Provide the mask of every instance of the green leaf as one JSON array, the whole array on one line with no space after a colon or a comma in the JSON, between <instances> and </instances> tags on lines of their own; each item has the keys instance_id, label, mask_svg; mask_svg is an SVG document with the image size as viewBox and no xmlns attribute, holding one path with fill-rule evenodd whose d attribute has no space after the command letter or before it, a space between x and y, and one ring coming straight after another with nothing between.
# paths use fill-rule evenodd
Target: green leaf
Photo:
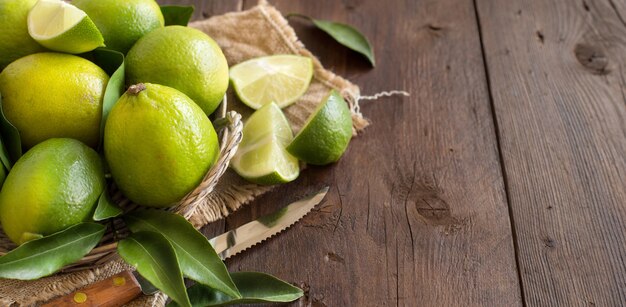
<instances>
[{"instance_id":1,"label":"green leaf","mask_svg":"<svg viewBox=\"0 0 626 307\"><path fill-rule=\"evenodd\" d=\"M326 20L315 19L301 14L290 14L286 17L295 16L304 18L309 20L317 27L328 34L341 44L365 56L369 61L374 68L375 66L375 59L373 50L367 38L356 29L350 25Z\"/></svg>"},{"instance_id":2,"label":"green leaf","mask_svg":"<svg viewBox=\"0 0 626 307\"><path fill-rule=\"evenodd\" d=\"M96 209L93 216L93 220L100 221L115 217L120 215L124 211L114 203L109 194L107 190L105 189L100 196L98 202Z\"/></svg>"},{"instance_id":3,"label":"green leaf","mask_svg":"<svg viewBox=\"0 0 626 307\"><path fill-rule=\"evenodd\" d=\"M0 136L0 161L4 170L10 170L12 166L11 160L9 158L9 154L7 149L2 140L1 135ZM1 103L1 95L0 97L0 105ZM5 175L6 177L6 172ZM1 187L1 182L0 185Z\"/></svg>"},{"instance_id":4,"label":"green leaf","mask_svg":"<svg viewBox=\"0 0 626 307\"><path fill-rule=\"evenodd\" d=\"M303 291L286 282L267 274L254 272L238 272L231 275L235 283L243 296L241 299L235 299L204 285L196 284L190 287L188 291L192 306L219 306L235 304L269 303L286 302L292 302L303 296ZM179 306L175 303L171 303L167 306Z\"/></svg>"},{"instance_id":5,"label":"green leaf","mask_svg":"<svg viewBox=\"0 0 626 307\"><path fill-rule=\"evenodd\" d=\"M4 167L5 170L10 170L12 166L12 164L11 160L9 156L9 152L7 148L3 139L2 133L0 133L0 161ZM2 96L0 92L0 108L1 118L5 118L4 117L2 110ZM0 132L3 130L1 124L0 126ZM4 120L5 119L0 119L0 121ZM18 132L18 136L19 138L19 134Z\"/></svg>"},{"instance_id":6,"label":"green leaf","mask_svg":"<svg viewBox=\"0 0 626 307\"><path fill-rule=\"evenodd\" d=\"M82 223L46 237L28 242L18 247L0 258L0 277L5 278L25 280L37 279L55 273L64 266L75 262L80 259L95 247L103 236L105 230L105 226L93 223Z\"/></svg>"},{"instance_id":7,"label":"green leaf","mask_svg":"<svg viewBox=\"0 0 626 307\"><path fill-rule=\"evenodd\" d=\"M213 248L208 239L195 229L186 219L179 215L161 210L142 210L125 215L124 219L132 232L147 231L151 231L160 233L168 239L174 247L180 263L181 269L184 275L189 278L225 293L233 297L241 297L228 272L226 267Z\"/></svg>"},{"instance_id":8,"label":"green leaf","mask_svg":"<svg viewBox=\"0 0 626 307\"><path fill-rule=\"evenodd\" d=\"M312 22L319 28L328 34L343 45L365 56L375 68L375 57L371 46L366 37L354 28L348 25L340 23L324 20L312 19Z\"/></svg>"},{"instance_id":9,"label":"green leaf","mask_svg":"<svg viewBox=\"0 0 626 307\"><path fill-rule=\"evenodd\" d=\"M13 164L20 158L22 154L21 139L20 134L16 127L12 124L9 121L6 117L2 108L2 98L0 93L0 133L2 140L3 146L0 157L3 165L9 170L10 170Z\"/></svg>"},{"instance_id":10,"label":"green leaf","mask_svg":"<svg viewBox=\"0 0 626 307\"><path fill-rule=\"evenodd\" d=\"M186 290L176 254L170 242L161 234L154 232L143 231L135 233L119 242L117 250L120 256L129 264L136 268L141 275L156 287L182 306L191 306Z\"/></svg>"},{"instance_id":11,"label":"green leaf","mask_svg":"<svg viewBox=\"0 0 626 307\"><path fill-rule=\"evenodd\" d=\"M164 17L165 22L165 26L174 25L187 26L187 25L193 14L194 10L194 6L161 6L161 11Z\"/></svg>"},{"instance_id":12,"label":"green leaf","mask_svg":"<svg viewBox=\"0 0 626 307\"><path fill-rule=\"evenodd\" d=\"M103 100L103 108L100 129L100 142L102 143L106 121L112 108L125 91L125 72L124 55L120 52L104 48L98 48L92 52L91 55L93 57L93 61L110 75L109 81L106 87Z\"/></svg>"},{"instance_id":13,"label":"green leaf","mask_svg":"<svg viewBox=\"0 0 626 307\"><path fill-rule=\"evenodd\" d=\"M117 72L124 61L124 55L117 51L101 47L96 49L89 53L84 55L87 59L93 62L103 69L110 77Z\"/></svg>"}]
</instances>

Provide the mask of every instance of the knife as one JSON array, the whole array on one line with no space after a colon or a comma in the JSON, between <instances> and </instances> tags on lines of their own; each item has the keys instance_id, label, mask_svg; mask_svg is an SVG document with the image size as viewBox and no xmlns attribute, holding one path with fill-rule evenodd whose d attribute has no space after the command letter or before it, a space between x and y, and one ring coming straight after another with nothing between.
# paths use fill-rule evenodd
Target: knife
<instances>
[{"instance_id":1,"label":"knife","mask_svg":"<svg viewBox=\"0 0 626 307\"><path fill-rule=\"evenodd\" d=\"M237 254L280 233L294 224L306 215L318 204L322 201L330 188L326 187L318 191L290 204L277 211L257 219L220 235L209 240L220 258L224 260ZM152 294L158 290L136 272L125 271L64 296L57 298L41 306L43 307L62 306L120 306L129 302L141 294Z\"/></svg>"}]
</instances>

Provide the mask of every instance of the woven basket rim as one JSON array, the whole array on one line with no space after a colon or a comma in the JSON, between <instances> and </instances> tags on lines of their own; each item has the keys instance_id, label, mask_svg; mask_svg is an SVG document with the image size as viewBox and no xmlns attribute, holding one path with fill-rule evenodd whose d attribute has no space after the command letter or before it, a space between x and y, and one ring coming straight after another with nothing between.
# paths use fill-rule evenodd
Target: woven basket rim
<instances>
[{"instance_id":1,"label":"woven basket rim","mask_svg":"<svg viewBox=\"0 0 626 307\"><path fill-rule=\"evenodd\" d=\"M206 174L200 184L173 206L163 209L179 214L188 220L194 215L197 207L207 203L205 201L216 186L218 181L228 168L230 161L234 155L242 138L243 125L240 114L234 111L227 111L227 100L226 95L217 110L215 120L225 120L227 125L216 128L218 135L220 147L219 157L216 162ZM77 271L97 267L117 258L116 248L118 235L127 232L120 219L110 219L105 233L99 244L80 260L64 267L57 273ZM122 207L127 212L139 207L128 200L113 184L106 187L111 193L113 201ZM1 230L0 233L0 241L2 245L16 247ZM13 248L8 247L4 251L0 250L0 256L5 254Z\"/></svg>"}]
</instances>

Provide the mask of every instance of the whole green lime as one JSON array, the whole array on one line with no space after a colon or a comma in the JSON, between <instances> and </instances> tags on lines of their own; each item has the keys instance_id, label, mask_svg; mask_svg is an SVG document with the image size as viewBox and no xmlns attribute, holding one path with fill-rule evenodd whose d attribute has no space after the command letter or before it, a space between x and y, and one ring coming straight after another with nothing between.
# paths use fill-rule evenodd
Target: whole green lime
<instances>
[{"instance_id":1,"label":"whole green lime","mask_svg":"<svg viewBox=\"0 0 626 307\"><path fill-rule=\"evenodd\" d=\"M109 77L101 68L89 61L77 56L58 53L39 53L24 57L10 64L0 75L0 88L3 110L8 119L20 132L23 147L27 149L46 139L62 137L75 138L95 148L99 142L103 99L105 90Z\"/></svg>"},{"instance_id":2,"label":"whole green lime","mask_svg":"<svg viewBox=\"0 0 626 307\"><path fill-rule=\"evenodd\" d=\"M9 64L15 60L24 56L46 50L36 42L28 33L27 18L29 11L38 0L0 0L0 72Z\"/></svg>"},{"instance_id":3,"label":"whole green lime","mask_svg":"<svg viewBox=\"0 0 626 307\"><path fill-rule=\"evenodd\" d=\"M192 28L177 26L168 26L149 33L138 41L129 52L126 61L127 84L133 84L144 82L160 84L172 87L186 94L209 115L215 111L227 90L229 79L228 65L225 57L217 43L203 32Z\"/></svg>"},{"instance_id":4,"label":"whole green lime","mask_svg":"<svg viewBox=\"0 0 626 307\"><path fill-rule=\"evenodd\" d=\"M167 207L172 205L198 186L209 169L215 164L219 151L219 147L216 133L209 119L195 103L180 91L169 87L148 83L131 86L113 107L106 122L104 141L105 156L113 178L124 195L137 204L156 207Z\"/></svg>"},{"instance_id":5,"label":"whole green lime","mask_svg":"<svg viewBox=\"0 0 626 307\"><path fill-rule=\"evenodd\" d=\"M125 54L133 45L141 37L154 30L164 26L164 19L159 6L154 0L73 0L72 4L84 11L94 22L104 37L107 48L119 51Z\"/></svg>"},{"instance_id":6,"label":"whole green lime","mask_svg":"<svg viewBox=\"0 0 626 307\"><path fill-rule=\"evenodd\" d=\"M105 187L103 168L100 158L95 151L77 140L63 138L46 140L32 148L18 160L7 177L0 193L0 219L4 231L11 240L18 244L57 232L71 226L90 219L97 203L98 199Z\"/></svg>"}]
</instances>

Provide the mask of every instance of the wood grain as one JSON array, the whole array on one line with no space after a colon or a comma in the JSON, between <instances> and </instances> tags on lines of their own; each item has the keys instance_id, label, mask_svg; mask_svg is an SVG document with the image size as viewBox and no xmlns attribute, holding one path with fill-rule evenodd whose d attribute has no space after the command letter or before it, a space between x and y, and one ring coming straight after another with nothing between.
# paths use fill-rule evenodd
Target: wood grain
<instances>
[{"instance_id":1,"label":"wood grain","mask_svg":"<svg viewBox=\"0 0 626 307\"><path fill-rule=\"evenodd\" d=\"M624 2L611 0L555 1L524 0L498 1L477 0L478 9L502 154L519 250L518 254L524 296L528 306L626 306L626 109L625 100L626 30Z\"/></svg>"},{"instance_id":2,"label":"wood grain","mask_svg":"<svg viewBox=\"0 0 626 307\"><path fill-rule=\"evenodd\" d=\"M306 297L294 305L313 306L515 306L521 303L509 218L473 2L445 0L415 1L286 1L270 1L284 13L295 12L354 25L369 37L376 49L378 66L371 70L364 59L327 38L323 33L298 20L291 21L304 43L320 58L324 65L360 85L364 94L393 89L405 89L413 95L409 98L389 98L361 104L363 112L374 124L353 141L345 156L334 166L308 168L296 182L281 187L228 218L229 229L278 208L324 185L331 185L331 191L319 209L282 234L228 261L231 270L263 270L307 289ZM253 5L246 0L245 7Z\"/></svg>"}]
</instances>

